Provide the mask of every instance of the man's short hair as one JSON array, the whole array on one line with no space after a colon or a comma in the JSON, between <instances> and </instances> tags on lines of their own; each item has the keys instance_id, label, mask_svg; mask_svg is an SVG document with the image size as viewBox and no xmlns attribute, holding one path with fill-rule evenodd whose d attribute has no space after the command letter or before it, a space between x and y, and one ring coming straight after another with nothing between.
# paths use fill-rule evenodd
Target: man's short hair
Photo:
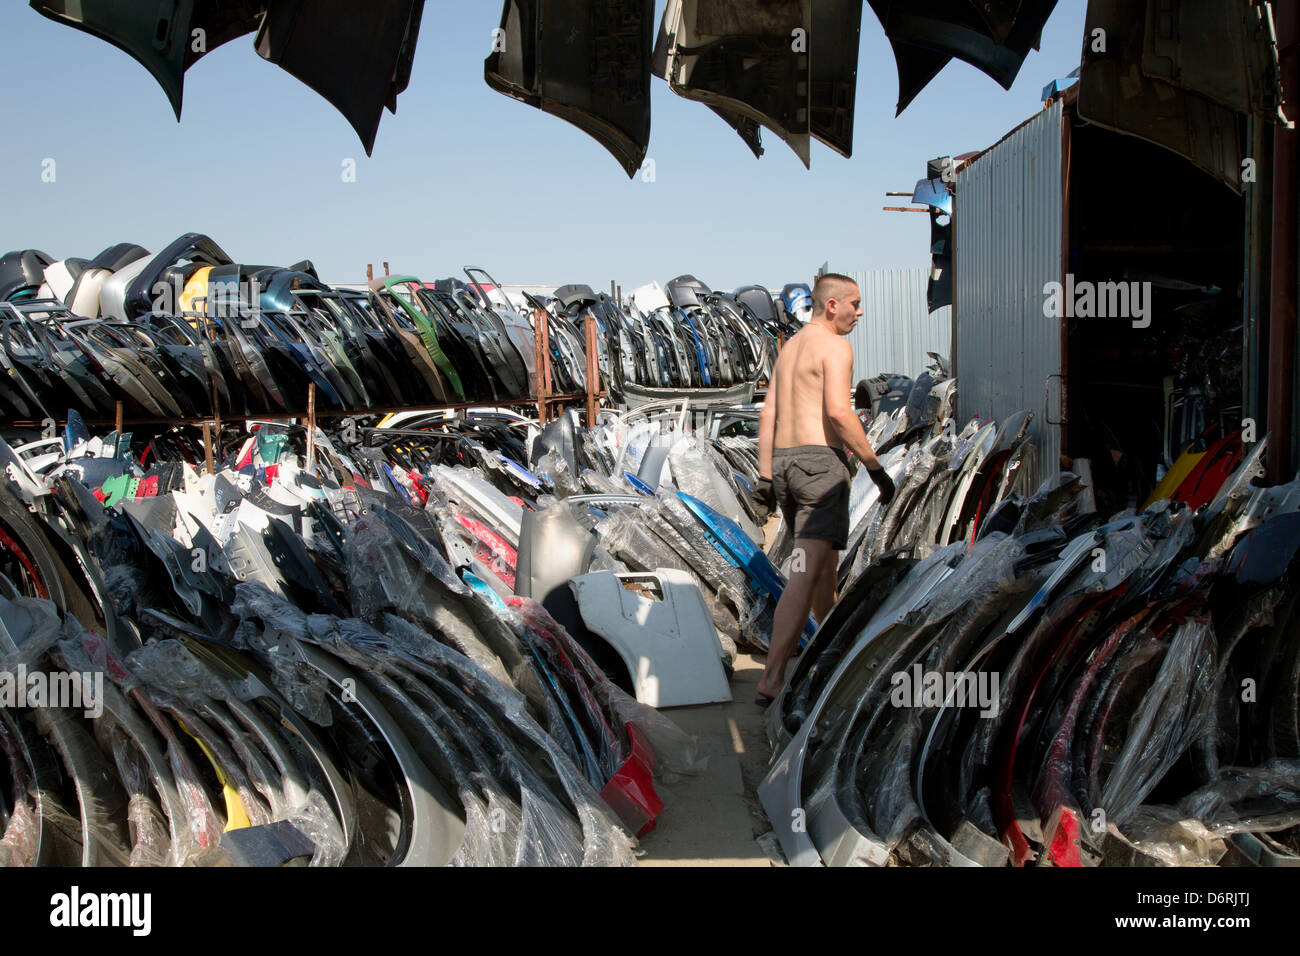
<instances>
[{"instance_id":1,"label":"man's short hair","mask_svg":"<svg viewBox=\"0 0 1300 956\"><path fill-rule=\"evenodd\" d=\"M852 286L856 288L857 284L853 279L845 275L836 273L825 273L816 280L813 290L813 315L820 315L825 313L827 302L832 298L837 298L842 285Z\"/></svg>"}]
</instances>

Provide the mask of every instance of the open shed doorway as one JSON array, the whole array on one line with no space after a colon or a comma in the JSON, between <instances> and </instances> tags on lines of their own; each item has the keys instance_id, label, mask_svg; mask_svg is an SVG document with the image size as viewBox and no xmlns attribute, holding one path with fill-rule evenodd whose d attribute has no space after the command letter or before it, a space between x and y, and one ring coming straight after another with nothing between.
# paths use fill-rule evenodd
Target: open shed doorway
<instances>
[{"instance_id":1,"label":"open shed doorway","mask_svg":"<svg viewBox=\"0 0 1300 956\"><path fill-rule=\"evenodd\" d=\"M1242 300L1244 199L1176 154L1141 140L1071 118L1065 291L1074 293L1066 320L1066 448L1070 456L1090 458L1101 514L1143 506L1191 441L1206 447L1242 427ZM1112 308L1128 296L1128 309Z\"/></svg>"}]
</instances>

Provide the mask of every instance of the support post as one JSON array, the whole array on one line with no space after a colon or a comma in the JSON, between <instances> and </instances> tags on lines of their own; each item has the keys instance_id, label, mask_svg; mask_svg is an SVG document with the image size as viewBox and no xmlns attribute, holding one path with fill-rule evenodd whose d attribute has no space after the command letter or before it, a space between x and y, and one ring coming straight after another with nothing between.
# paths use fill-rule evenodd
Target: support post
<instances>
[{"instance_id":1,"label":"support post","mask_svg":"<svg viewBox=\"0 0 1300 956\"><path fill-rule=\"evenodd\" d=\"M545 310L535 308L533 312L535 339L536 390L539 423L544 426L548 420L548 399L550 394L549 355L549 347L547 321L548 316Z\"/></svg>"},{"instance_id":2,"label":"support post","mask_svg":"<svg viewBox=\"0 0 1300 956\"><path fill-rule=\"evenodd\" d=\"M119 436L122 435L124 427L124 414L123 403L120 401L115 401L115 430Z\"/></svg>"},{"instance_id":3,"label":"support post","mask_svg":"<svg viewBox=\"0 0 1300 956\"><path fill-rule=\"evenodd\" d=\"M316 458L316 442L315 438L316 424L316 386L312 381L308 386L307 409L307 427L308 433L306 447L306 467L308 472L314 471Z\"/></svg>"},{"instance_id":4,"label":"support post","mask_svg":"<svg viewBox=\"0 0 1300 956\"><path fill-rule=\"evenodd\" d=\"M203 438L206 470L209 475L215 475L215 459L213 445L213 436L211 423L205 421L202 425Z\"/></svg>"},{"instance_id":5,"label":"support post","mask_svg":"<svg viewBox=\"0 0 1300 956\"><path fill-rule=\"evenodd\" d=\"M596 420L596 412L600 387L597 342L597 332L595 319L588 310L586 319L585 330L587 363L586 386L586 395L587 427L594 427Z\"/></svg>"}]
</instances>

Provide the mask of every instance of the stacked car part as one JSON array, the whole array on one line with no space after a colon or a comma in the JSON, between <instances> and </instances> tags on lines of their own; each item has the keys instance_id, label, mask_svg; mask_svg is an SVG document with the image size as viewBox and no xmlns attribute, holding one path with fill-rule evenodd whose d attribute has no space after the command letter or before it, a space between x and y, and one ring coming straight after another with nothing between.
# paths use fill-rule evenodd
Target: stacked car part
<instances>
[{"instance_id":1,"label":"stacked car part","mask_svg":"<svg viewBox=\"0 0 1300 956\"><path fill-rule=\"evenodd\" d=\"M365 291L333 288L321 282L309 260L284 268L236 264L209 237L187 233L155 255L128 243L109 248L91 260L54 260L39 251L9 253L0 260L0 361L8 375L0 383L0 413L12 420L37 422L74 407L88 419L111 419L120 400L129 420L303 413L311 385L322 410L353 412L481 401L520 403L534 401L539 391L535 323L545 314L551 393L571 396L587 391L586 322L595 322L597 387L618 402L652 400L664 389L731 388L745 401L769 368L778 337L793 329L765 289L747 286L734 296L713 293L689 276L669 283L678 300L642 310L580 285L566 285L545 301L528 296L521 314L483 269L466 268L470 284L450 279L428 284L408 275L375 279Z\"/></svg>"}]
</instances>

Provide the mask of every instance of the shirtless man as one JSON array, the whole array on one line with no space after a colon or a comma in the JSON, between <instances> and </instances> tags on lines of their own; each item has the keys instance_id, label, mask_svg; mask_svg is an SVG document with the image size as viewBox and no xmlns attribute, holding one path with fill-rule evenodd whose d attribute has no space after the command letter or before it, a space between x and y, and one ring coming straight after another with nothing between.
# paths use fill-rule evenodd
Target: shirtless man
<instances>
[{"instance_id":1,"label":"shirtless man","mask_svg":"<svg viewBox=\"0 0 1300 956\"><path fill-rule=\"evenodd\" d=\"M846 446L868 469L886 504L892 499L895 485L881 466L850 403L853 354L846 337L862 315L860 292L854 280L838 274L825 274L817 281L813 293L813 316L807 325L785 343L776 362L759 420L759 482L754 496L761 509L779 507L794 536L790 578L775 611L770 647L764 673L758 685L759 703L764 705L782 691L787 664L811 611L820 622L835 602L839 553L847 544L850 475L844 450Z\"/></svg>"}]
</instances>

